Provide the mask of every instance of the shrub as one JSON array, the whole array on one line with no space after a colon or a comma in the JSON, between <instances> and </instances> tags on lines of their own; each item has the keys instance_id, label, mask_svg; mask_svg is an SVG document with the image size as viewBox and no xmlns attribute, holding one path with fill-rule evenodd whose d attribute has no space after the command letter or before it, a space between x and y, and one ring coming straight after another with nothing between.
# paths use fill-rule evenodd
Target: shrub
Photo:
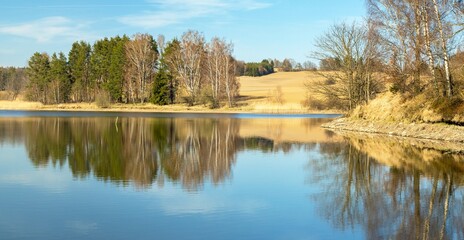
<instances>
[{"instance_id":1,"label":"shrub","mask_svg":"<svg viewBox=\"0 0 464 240\"><path fill-rule=\"evenodd\" d=\"M111 104L111 99L110 94L106 91L102 91L98 92L95 99L96 105L100 108L109 108Z\"/></svg>"},{"instance_id":2,"label":"shrub","mask_svg":"<svg viewBox=\"0 0 464 240\"><path fill-rule=\"evenodd\" d=\"M322 100L316 99L309 97L308 97L303 101L302 106L309 109L318 110L323 110L327 107L326 106Z\"/></svg>"},{"instance_id":3,"label":"shrub","mask_svg":"<svg viewBox=\"0 0 464 240\"><path fill-rule=\"evenodd\" d=\"M269 91L268 96L269 94L269 100L271 103L275 103L281 105L282 105L286 102L285 101L283 97L283 94L281 86L277 86L273 91Z\"/></svg>"}]
</instances>

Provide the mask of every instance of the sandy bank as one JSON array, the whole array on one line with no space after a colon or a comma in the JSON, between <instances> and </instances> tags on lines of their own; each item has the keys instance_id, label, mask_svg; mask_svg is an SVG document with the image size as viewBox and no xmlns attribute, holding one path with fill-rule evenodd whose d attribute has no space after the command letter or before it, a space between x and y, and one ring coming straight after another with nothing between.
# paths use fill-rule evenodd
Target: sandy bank
<instances>
[{"instance_id":1,"label":"sandy bank","mask_svg":"<svg viewBox=\"0 0 464 240\"><path fill-rule=\"evenodd\" d=\"M323 127L337 131L350 131L367 133L384 134L394 136L423 139L436 140L440 140L464 143L464 127L460 126L443 124L415 123L399 123L383 121L372 121L357 119L339 118L331 122L322 125Z\"/></svg>"}]
</instances>

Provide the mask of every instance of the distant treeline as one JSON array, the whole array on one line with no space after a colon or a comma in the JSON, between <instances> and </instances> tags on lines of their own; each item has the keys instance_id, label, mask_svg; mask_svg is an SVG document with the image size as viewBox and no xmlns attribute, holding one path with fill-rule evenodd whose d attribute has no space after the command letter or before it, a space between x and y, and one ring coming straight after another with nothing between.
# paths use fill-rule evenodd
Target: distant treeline
<instances>
[{"instance_id":1,"label":"distant treeline","mask_svg":"<svg viewBox=\"0 0 464 240\"><path fill-rule=\"evenodd\" d=\"M6 68L4 67L0 67L0 91L7 93L0 96L0 100L15 100L23 88L27 81L27 78L25 68L18 68L10 67Z\"/></svg>"},{"instance_id":2,"label":"distant treeline","mask_svg":"<svg viewBox=\"0 0 464 240\"><path fill-rule=\"evenodd\" d=\"M50 54L36 52L30 59L24 75L24 69L17 69L25 79L24 90L25 96L30 100L50 104L74 102L89 102L96 101L104 106L112 102L127 103L137 103L151 102L162 105L184 102L190 105L203 103L208 104L212 107L219 107L223 102L232 107L239 92L239 84L236 78L236 61L232 56L233 49L232 44L216 37L207 43L203 35L196 31L188 31L182 35L180 39L175 38L167 42L161 34L156 41L151 34L137 34L132 37L120 36L98 40L92 45L83 41L75 42L66 56L63 52ZM9 80L1 81L2 89L6 90Z\"/></svg>"},{"instance_id":3,"label":"distant treeline","mask_svg":"<svg viewBox=\"0 0 464 240\"><path fill-rule=\"evenodd\" d=\"M252 62L246 63L242 62L238 62L237 67L237 73L241 76L250 76L255 77L262 76L273 73L276 71L290 72L293 71L313 71L317 70L317 66L313 63L311 61L307 61L302 64L295 61L295 60L286 58L282 61L275 59L273 60L269 59L265 59L260 62Z\"/></svg>"}]
</instances>

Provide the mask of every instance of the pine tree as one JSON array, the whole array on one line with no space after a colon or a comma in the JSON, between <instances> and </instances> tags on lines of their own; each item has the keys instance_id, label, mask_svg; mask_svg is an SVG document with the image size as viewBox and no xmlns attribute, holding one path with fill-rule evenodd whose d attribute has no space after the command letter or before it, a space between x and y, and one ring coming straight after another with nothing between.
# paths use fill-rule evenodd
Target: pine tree
<instances>
[{"instance_id":1,"label":"pine tree","mask_svg":"<svg viewBox=\"0 0 464 240\"><path fill-rule=\"evenodd\" d=\"M54 103L63 103L68 101L71 88L71 83L67 61L65 54L61 52L57 55L55 52L52 56L50 64L50 76L51 80L49 84L49 89L50 87L52 97L51 98Z\"/></svg>"},{"instance_id":2,"label":"pine tree","mask_svg":"<svg viewBox=\"0 0 464 240\"><path fill-rule=\"evenodd\" d=\"M125 44L129 39L127 36L119 37L112 38L111 41L113 46L111 55L111 59L109 67L109 78L105 88L109 93L112 100L115 101L122 102L123 96L123 87L125 68L126 59L125 52Z\"/></svg>"},{"instance_id":3,"label":"pine tree","mask_svg":"<svg viewBox=\"0 0 464 240\"><path fill-rule=\"evenodd\" d=\"M170 103L170 88L169 84L172 78L172 77L167 71L165 67L161 67L158 71L155 76L153 87L152 97L152 101L154 104L161 105L166 105Z\"/></svg>"},{"instance_id":4,"label":"pine tree","mask_svg":"<svg viewBox=\"0 0 464 240\"><path fill-rule=\"evenodd\" d=\"M90 58L91 48L89 44L82 41L73 43L72 48L69 54L69 64L72 83L73 84L72 95L73 100L78 102L85 101L91 101L93 98L93 85L91 81L90 74Z\"/></svg>"},{"instance_id":5,"label":"pine tree","mask_svg":"<svg viewBox=\"0 0 464 240\"><path fill-rule=\"evenodd\" d=\"M28 98L33 101L39 101L43 103L48 103L47 94L48 94L47 90L47 86L50 80L50 65L49 58L48 54L44 53L40 53L36 52L30 59L28 63L27 74L29 78L29 83L27 87L28 91Z\"/></svg>"}]
</instances>

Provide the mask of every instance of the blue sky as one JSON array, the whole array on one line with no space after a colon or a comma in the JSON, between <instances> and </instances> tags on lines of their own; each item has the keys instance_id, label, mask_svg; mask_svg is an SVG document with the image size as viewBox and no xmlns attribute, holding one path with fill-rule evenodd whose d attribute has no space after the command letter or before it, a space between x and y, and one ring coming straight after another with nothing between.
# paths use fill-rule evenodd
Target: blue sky
<instances>
[{"instance_id":1,"label":"blue sky","mask_svg":"<svg viewBox=\"0 0 464 240\"><path fill-rule=\"evenodd\" d=\"M30 56L35 52L68 52L72 43L78 40L84 40L91 43L100 38L126 34L130 36L136 33L149 33L155 36L159 34L165 35L167 40L180 36L187 30L192 29L202 32L208 40L215 36L231 41L234 45L234 54L237 59L248 61L260 61L265 58L293 58L300 63L310 59L306 58L313 49L314 39L321 35L332 24L342 21L360 21L365 15L364 0L218 0L134 0L130 1L110 0L17 0L2 2L0 20L0 66L25 66Z\"/></svg>"}]
</instances>

